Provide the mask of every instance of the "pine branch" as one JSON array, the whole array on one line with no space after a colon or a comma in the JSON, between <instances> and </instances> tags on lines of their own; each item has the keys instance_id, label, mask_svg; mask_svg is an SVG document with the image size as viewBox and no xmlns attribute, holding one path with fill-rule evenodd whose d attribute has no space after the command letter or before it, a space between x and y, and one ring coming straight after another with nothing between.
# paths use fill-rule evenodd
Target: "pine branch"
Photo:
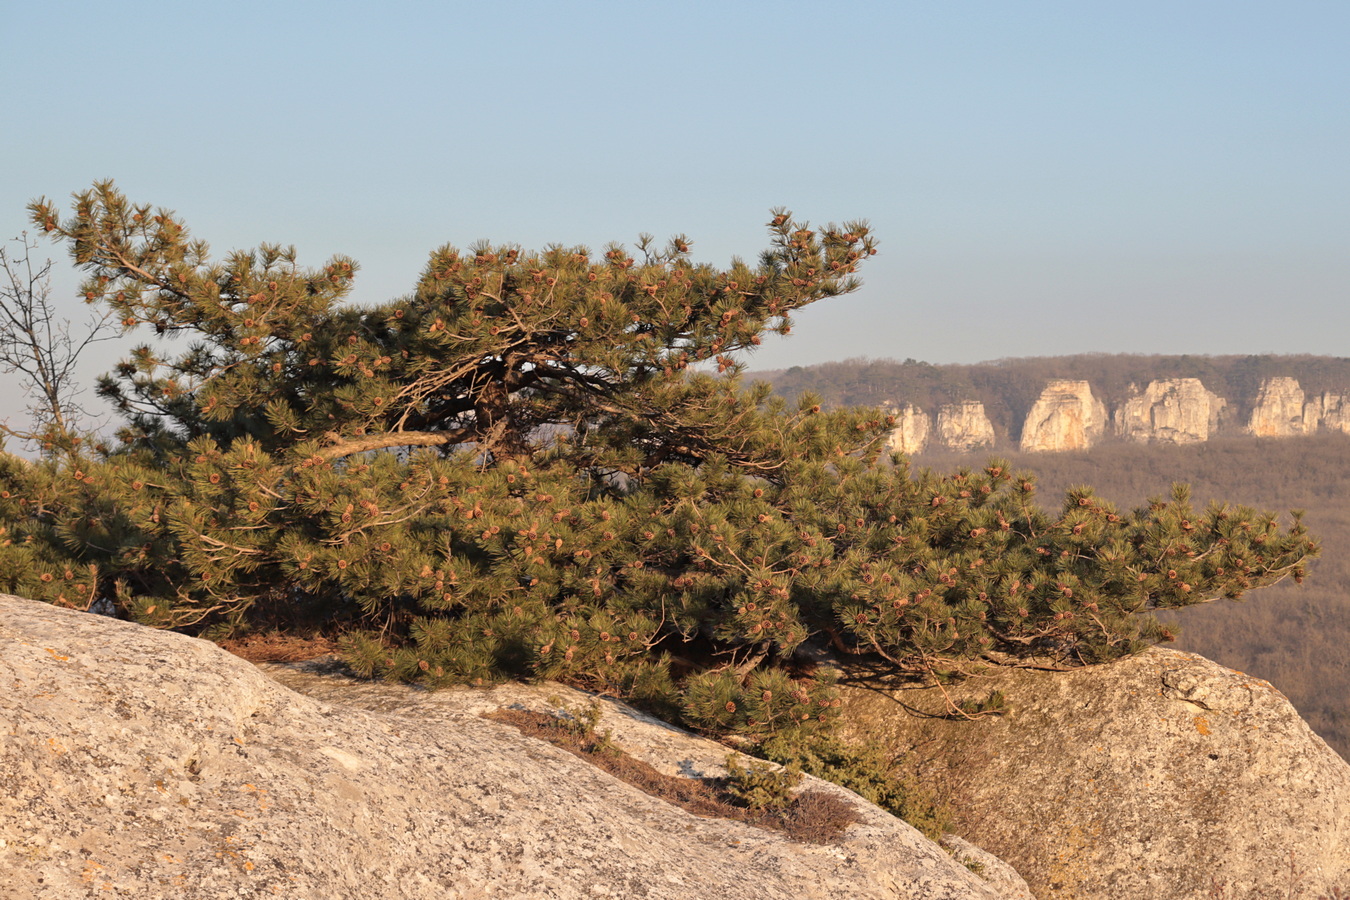
<instances>
[{"instance_id":1,"label":"pine branch","mask_svg":"<svg viewBox=\"0 0 1350 900\"><path fill-rule=\"evenodd\" d=\"M318 451L317 456L329 461L369 451L402 447L430 447L460 444L470 439L472 432L469 428L444 432L393 432L358 438L339 438L331 436L337 442Z\"/></svg>"}]
</instances>

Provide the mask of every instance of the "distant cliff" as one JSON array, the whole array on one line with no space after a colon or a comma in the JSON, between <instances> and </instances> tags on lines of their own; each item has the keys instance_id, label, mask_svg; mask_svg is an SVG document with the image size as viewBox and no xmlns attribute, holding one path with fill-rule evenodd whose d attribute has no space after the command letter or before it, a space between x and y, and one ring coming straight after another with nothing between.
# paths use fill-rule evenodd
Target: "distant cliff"
<instances>
[{"instance_id":1,"label":"distant cliff","mask_svg":"<svg viewBox=\"0 0 1350 900\"><path fill-rule=\"evenodd\" d=\"M950 449L968 451L992 448L995 443L995 433L982 403L974 400L966 400L955 404L944 405L938 410L937 425L938 438L943 446Z\"/></svg>"},{"instance_id":2,"label":"distant cliff","mask_svg":"<svg viewBox=\"0 0 1350 900\"><path fill-rule=\"evenodd\" d=\"M781 393L792 398L810 390L831 404L877 405L892 409L898 422L889 442L892 449L911 454L935 450L969 451L1011 449L1033 452L1080 450L1111 441L1157 444L1191 444L1225 436L1289 437L1329 432L1350 433L1350 359L1320 357L1130 357L1083 356L1052 359L1011 360L974 366L935 366L923 363L858 360L761 374Z\"/></svg>"},{"instance_id":3,"label":"distant cliff","mask_svg":"<svg viewBox=\"0 0 1350 900\"><path fill-rule=\"evenodd\" d=\"M1021 435L1021 449L1025 452L1086 449L1099 440L1108 421L1105 405L1094 396L1088 381L1054 380L1047 385L1026 418Z\"/></svg>"},{"instance_id":4,"label":"distant cliff","mask_svg":"<svg viewBox=\"0 0 1350 900\"><path fill-rule=\"evenodd\" d=\"M1182 378L1151 381L1146 390L1128 399L1114 414L1115 433L1128 440L1141 443L1187 444L1207 441L1218 429L1219 417L1227 404L1225 400L1206 388L1198 378Z\"/></svg>"}]
</instances>

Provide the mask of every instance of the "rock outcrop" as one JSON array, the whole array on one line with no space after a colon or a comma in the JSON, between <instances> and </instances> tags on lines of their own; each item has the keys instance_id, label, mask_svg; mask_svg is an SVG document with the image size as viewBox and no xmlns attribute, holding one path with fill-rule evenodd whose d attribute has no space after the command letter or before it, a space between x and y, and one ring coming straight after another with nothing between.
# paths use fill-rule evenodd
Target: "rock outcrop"
<instances>
[{"instance_id":1,"label":"rock outcrop","mask_svg":"<svg viewBox=\"0 0 1350 900\"><path fill-rule=\"evenodd\" d=\"M0 594L0 899L33 900L120 896L140 898L545 898L965 898L1030 897L1025 891L998 891L909 827L834 785L814 784L852 799L861 817L835 846L806 845L732 821L699 818L616 780L576 757L477 714L504 705L544 704L563 688L428 692L292 672L284 677L323 698L304 697L208 642ZM718 773L727 749L611 704L605 716L616 742L683 774Z\"/></svg>"},{"instance_id":2,"label":"rock outcrop","mask_svg":"<svg viewBox=\"0 0 1350 900\"><path fill-rule=\"evenodd\" d=\"M1128 440L1141 443L1186 444L1208 441L1218 428L1219 416L1227 401L1207 389L1198 378L1177 378L1151 381L1144 392L1130 397L1114 414L1115 433Z\"/></svg>"},{"instance_id":3,"label":"rock outcrop","mask_svg":"<svg viewBox=\"0 0 1350 900\"><path fill-rule=\"evenodd\" d=\"M946 404L940 407L937 415L936 428L939 444L947 449L966 452L994 447L995 433L982 402L974 400L966 400L958 403Z\"/></svg>"},{"instance_id":4,"label":"rock outcrop","mask_svg":"<svg viewBox=\"0 0 1350 900\"><path fill-rule=\"evenodd\" d=\"M1350 398L1343 394L1327 392L1320 397L1309 400L1305 407L1305 417L1316 419L1323 430L1350 434Z\"/></svg>"},{"instance_id":5,"label":"rock outcrop","mask_svg":"<svg viewBox=\"0 0 1350 900\"><path fill-rule=\"evenodd\" d=\"M910 709L940 713L949 708L937 690L895 690L875 681L845 692L844 720L855 733L899 752L910 751L921 775L957 812L956 831L1018 869L1041 900L1203 900L1258 897L1317 898L1350 893L1350 766L1314 734L1273 686L1190 654L1156 648L1113 664L1061 673L1016 670L946 688L955 703L1003 691L1009 714L966 721L912 715Z\"/></svg>"},{"instance_id":6,"label":"rock outcrop","mask_svg":"<svg viewBox=\"0 0 1350 900\"><path fill-rule=\"evenodd\" d=\"M1028 414L1022 429L1020 448L1023 452L1036 452L1081 450L1090 448L1103 433L1108 422L1106 407L1093 393L1088 381L1055 380L1049 382Z\"/></svg>"},{"instance_id":7,"label":"rock outcrop","mask_svg":"<svg viewBox=\"0 0 1350 900\"><path fill-rule=\"evenodd\" d=\"M888 438L887 446L892 451L907 454L916 454L921 452L927 447L931 428L929 416L918 407L912 404L906 404L894 412L896 423Z\"/></svg>"},{"instance_id":8,"label":"rock outcrop","mask_svg":"<svg viewBox=\"0 0 1350 900\"><path fill-rule=\"evenodd\" d=\"M1247 427L1248 433L1258 437L1284 437L1304 435L1314 433L1317 429L1317 419L1309 422L1306 416L1305 394L1298 381L1292 377L1278 376L1263 381L1251 413Z\"/></svg>"}]
</instances>

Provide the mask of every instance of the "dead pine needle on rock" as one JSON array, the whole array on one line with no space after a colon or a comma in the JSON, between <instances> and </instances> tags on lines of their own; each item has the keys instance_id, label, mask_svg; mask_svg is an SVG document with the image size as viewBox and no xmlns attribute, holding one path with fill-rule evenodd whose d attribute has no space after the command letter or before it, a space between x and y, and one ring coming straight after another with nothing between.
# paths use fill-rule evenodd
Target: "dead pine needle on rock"
<instances>
[{"instance_id":1,"label":"dead pine needle on rock","mask_svg":"<svg viewBox=\"0 0 1350 900\"><path fill-rule=\"evenodd\" d=\"M859 818L849 801L824 791L807 789L793 794L790 789L802 780L800 771L774 768L752 760L746 768L730 762L728 778L696 779L665 775L648 764L630 756L611 741L608 732L596 734L597 716L571 712L571 718L518 709L499 709L483 717L514 726L523 733L569 751L637 789L700 816L729 819L783 833L795 841L820 844L831 843Z\"/></svg>"}]
</instances>

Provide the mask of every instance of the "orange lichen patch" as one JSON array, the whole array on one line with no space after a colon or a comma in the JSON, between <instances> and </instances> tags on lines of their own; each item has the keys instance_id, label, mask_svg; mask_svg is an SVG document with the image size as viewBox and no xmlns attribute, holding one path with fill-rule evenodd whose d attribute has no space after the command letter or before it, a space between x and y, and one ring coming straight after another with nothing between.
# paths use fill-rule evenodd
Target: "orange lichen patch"
<instances>
[{"instance_id":1,"label":"orange lichen patch","mask_svg":"<svg viewBox=\"0 0 1350 900\"><path fill-rule=\"evenodd\" d=\"M265 812L270 809L271 803L268 794L268 789L262 788L257 788L255 785L247 783L243 785L243 789L248 792L256 795L259 811Z\"/></svg>"},{"instance_id":2,"label":"orange lichen patch","mask_svg":"<svg viewBox=\"0 0 1350 900\"><path fill-rule=\"evenodd\" d=\"M51 648L44 648L53 658L59 661L67 661L69 657L58 653L57 651Z\"/></svg>"},{"instance_id":3,"label":"orange lichen patch","mask_svg":"<svg viewBox=\"0 0 1350 900\"><path fill-rule=\"evenodd\" d=\"M1067 892L1056 896L1072 897L1077 896L1075 890L1091 879L1094 855L1090 852L1092 846L1099 846L1101 830L1100 826L1086 825L1075 821L1063 819L1056 823L1059 833L1064 834L1064 849L1048 860L1049 880L1061 883Z\"/></svg>"},{"instance_id":4,"label":"orange lichen patch","mask_svg":"<svg viewBox=\"0 0 1350 900\"><path fill-rule=\"evenodd\" d=\"M1206 719L1202 716L1196 716L1193 721L1198 732L1203 735L1210 735L1211 733Z\"/></svg>"},{"instance_id":5,"label":"orange lichen patch","mask_svg":"<svg viewBox=\"0 0 1350 900\"><path fill-rule=\"evenodd\" d=\"M68 748L58 740L54 738L49 738L48 741L49 747L53 753L60 755L68 752Z\"/></svg>"},{"instance_id":6,"label":"orange lichen patch","mask_svg":"<svg viewBox=\"0 0 1350 900\"><path fill-rule=\"evenodd\" d=\"M85 861L81 879L86 884L93 884L95 880L101 877L102 870L106 867L96 861L91 859ZM98 884L99 889L106 891L114 889L111 881L105 880L101 880Z\"/></svg>"}]
</instances>

